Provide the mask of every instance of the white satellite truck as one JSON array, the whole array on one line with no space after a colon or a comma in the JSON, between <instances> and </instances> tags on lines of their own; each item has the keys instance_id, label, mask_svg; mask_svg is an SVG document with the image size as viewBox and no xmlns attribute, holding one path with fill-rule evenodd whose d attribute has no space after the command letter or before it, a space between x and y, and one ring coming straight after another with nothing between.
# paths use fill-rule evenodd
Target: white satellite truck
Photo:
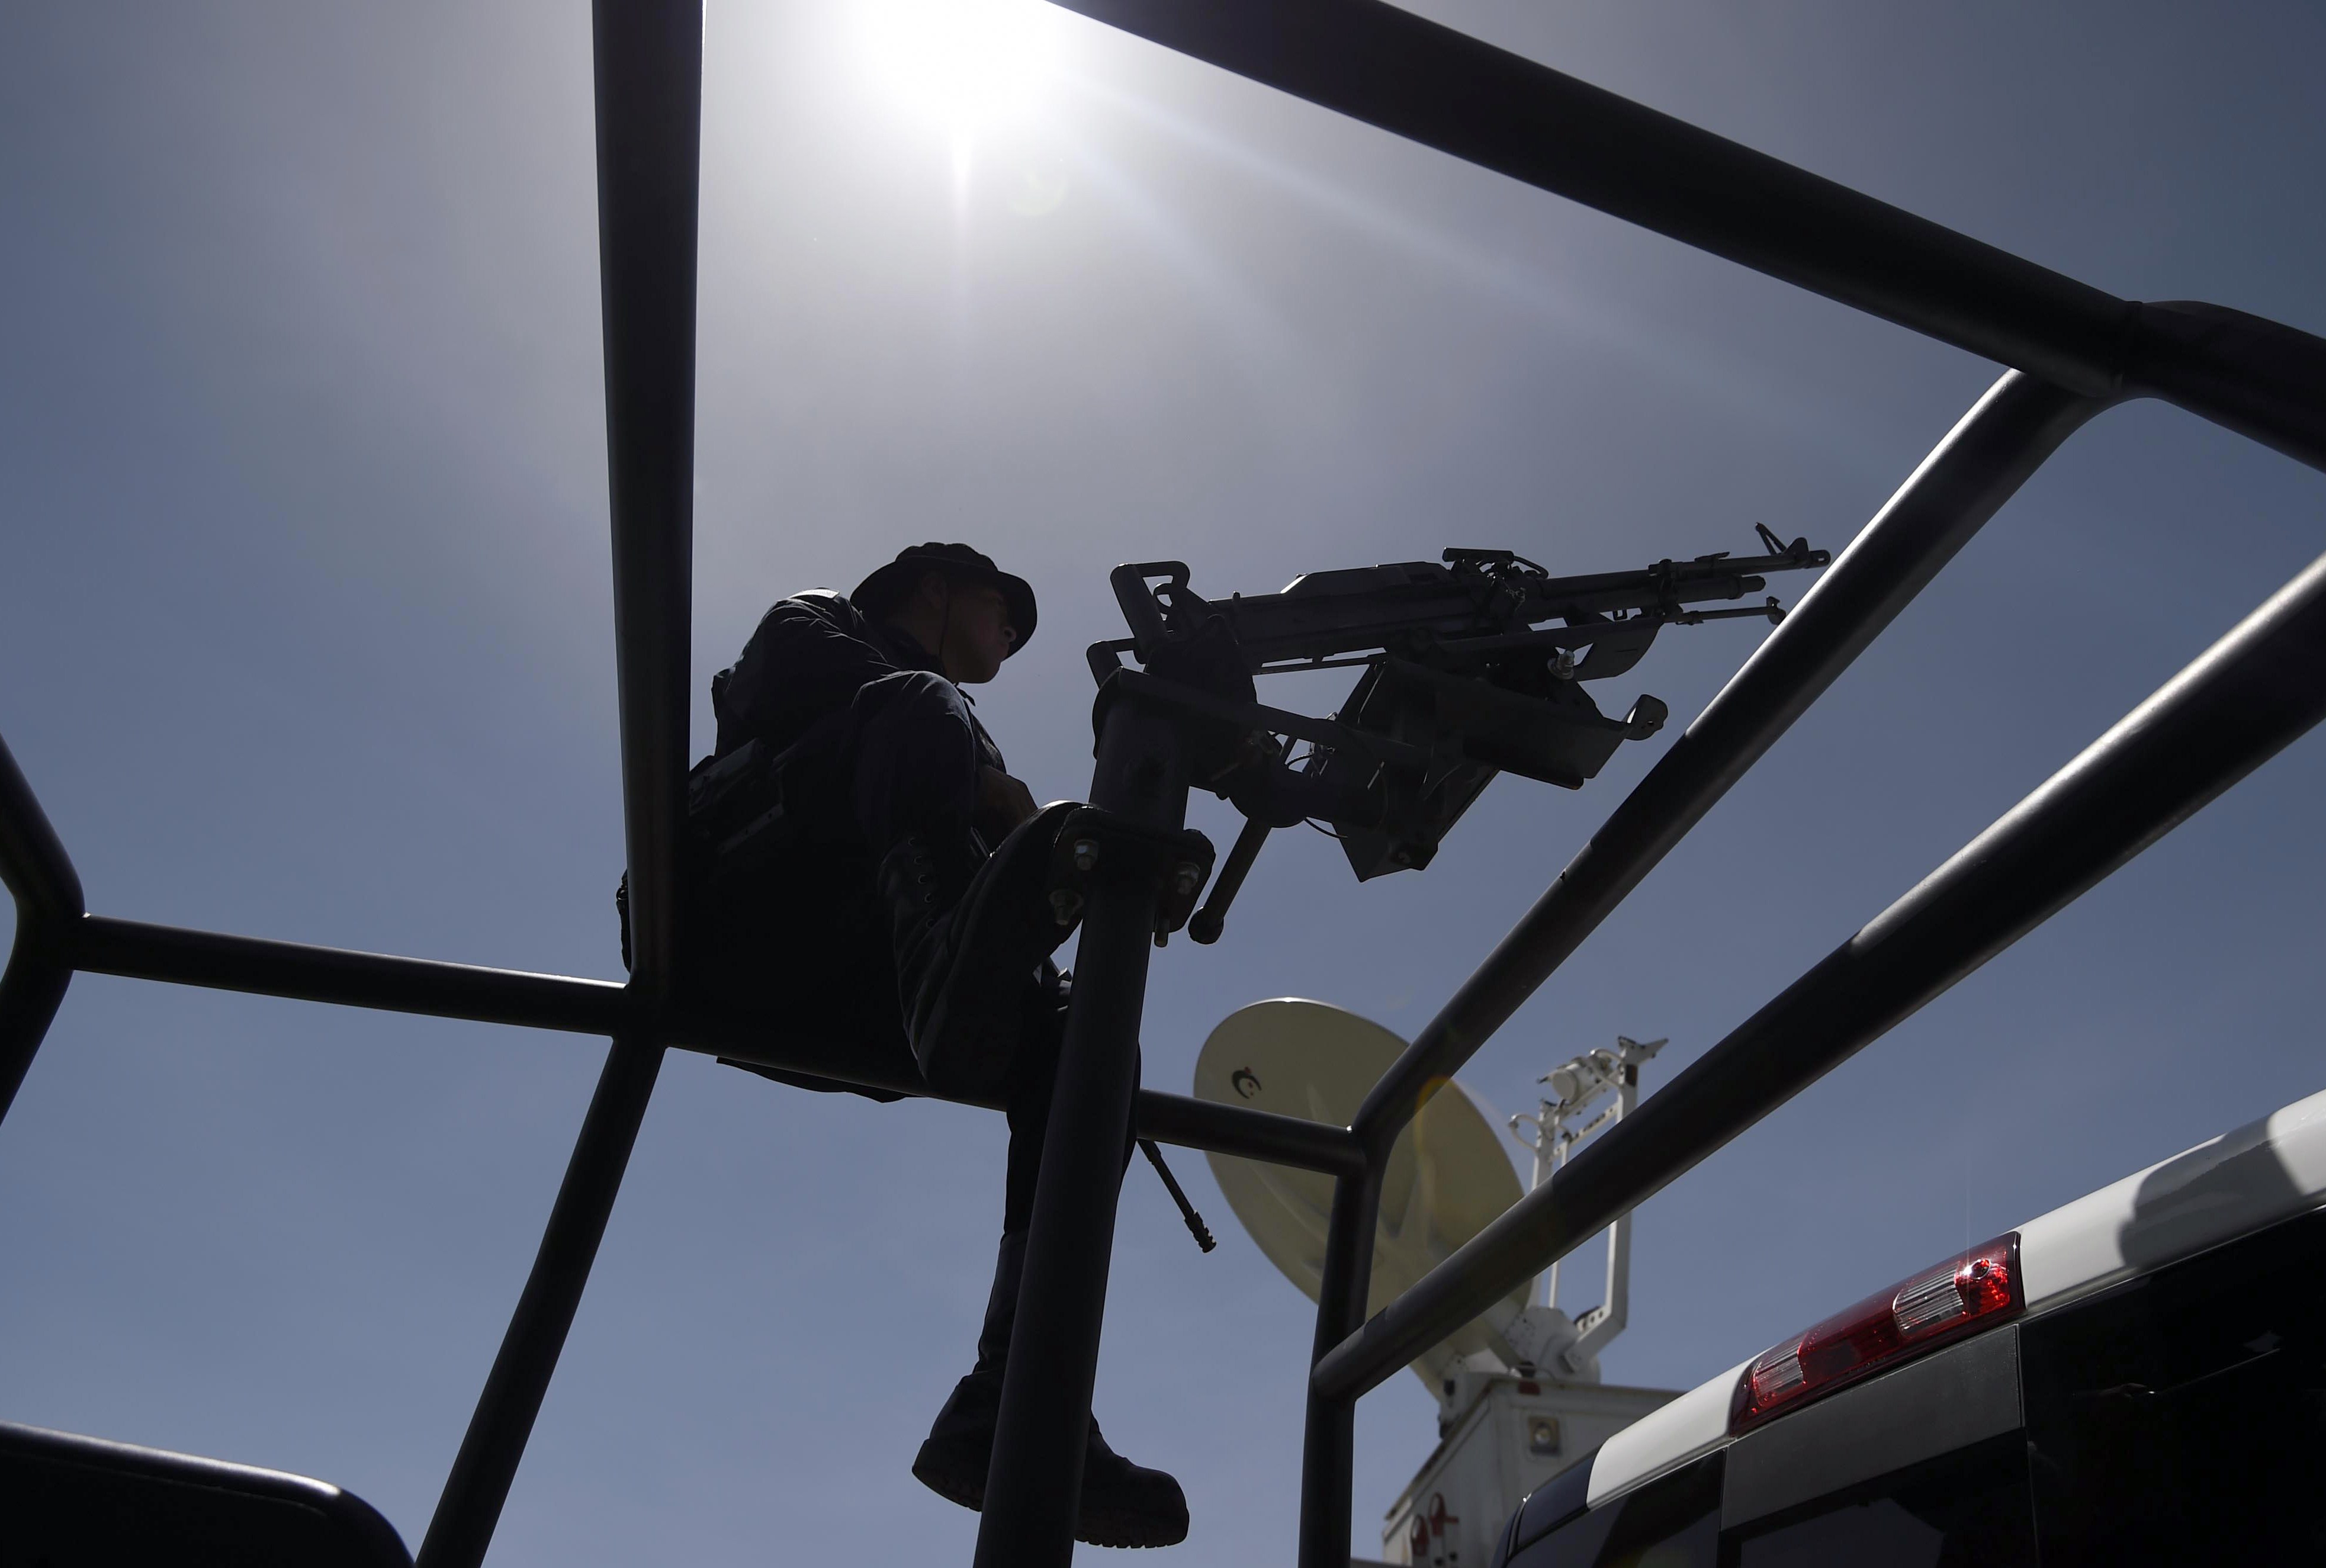
<instances>
[{"instance_id":1,"label":"white satellite truck","mask_svg":"<svg viewBox=\"0 0 2326 1568\"><path fill-rule=\"evenodd\" d=\"M1437 1447L1389 1511L1382 1529L1383 1561L1400 1564L1484 1568L1517 1504L1677 1393L1602 1383L1597 1353L1625 1327L1631 1223L1620 1218L1608 1232L1605 1293L1600 1304L1571 1319L1558 1308L1556 1266L1411 1363L1438 1403ZM1521 1185L1486 1105L1465 1087L1450 1080L1419 1110L1394 1146L1384 1178L1368 1307L1374 1310L1410 1286L1518 1200ZM1406 1047L1402 1038L1362 1016L1313 1000L1274 999L1240 1009L1215 1028L1197 1058L1197 1097L1347 1126L1368 1091ZM1232 1209L1265 1255L1313 1299L1319 1294L1333 1183L1327 1175L1211 1154L1210 1165ZM1533 1155L1533 1183L1549 1180L1578 1140L1620 1119L1636 1102L1638 1069L1662 1044L1622 1040L1553 1069L1539 1112L1509 1118Z\"/></svg>"},{"instance_id":2,"label":"white satellite truck","mask_svg":"<svg viewBox=\"0 0 2326 1568\"><path fill-rule=\"evenodd\" d=\"M1646 1415L1540 1487L1502 1526L1491 1568L1654 1563L1655 1568L1773 1568L1794 1564L1916 1568L2326 1563L2326 1092L2174 1156L1943 1261L1787 1339Z\"/></svg>"},{"instance_id":3,"label":"white satellite truck","mask_svg":"<svg viewBox=\"0 0 2326 1568\"><path fill-rule=\"evenodd\" d=\"M1569 1322L1542 1302L1513 1297L1413 1364L1439 1397L1442 1442L1391 1513L1382 1543L1388 1562L1457 1568L2080 1568L2200 1563L2326 1563L2326 1092L2155 1164L1875 1293L1682 1395L1599 1385L1594 1351L1622 1320L1624 1231L1612 1237L1607 1313ZM1198 1093L1343 1124L1402 1042L1363 1020L1314 1003L1274 1002L1246 1008L1222 1024L1198 1062ZM1452 1084L1423 1108L1391 1167L1372 1300L1385 1300L1517 1196L1484 1112ZM1329 1190L1319 1177L1214 1157L1224 1194L1266 1253L1314 1295ZM1531 1142L1539 1183L1595 1121L1576 1125L1574 1099L1614 1076L1619 1116L1647 1047L1624 1044L1556 1072Z\"/></svg>"}]
</instances>

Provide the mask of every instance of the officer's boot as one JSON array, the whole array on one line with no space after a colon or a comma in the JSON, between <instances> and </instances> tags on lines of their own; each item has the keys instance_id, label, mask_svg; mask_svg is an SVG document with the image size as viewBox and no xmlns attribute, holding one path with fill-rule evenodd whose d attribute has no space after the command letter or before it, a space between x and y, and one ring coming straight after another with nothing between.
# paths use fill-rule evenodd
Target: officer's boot
<instances>
[{"instance_id":1,"label":"officer's boot","mask_svg":"<svg viewBox=\"0 0 2326 1568\"><path fill-rule=\"evenodd\" d=\"M1047 895L1049 856L1071 803L1059 803L1017 828L989 858L966 825L915 833L899 841L879 865L878 886L891 920L900 1004L909 1040L926 1082L941 1093L987 1096L1001 1088L1024 1026L1026 1005L1037 994L1034 972L1073 930L1059 922Z\"/></svg>"},{"instance_id":2,"label":"officer's boot","mask_svg":"<svg viewBox=\"0 0 2326 1568\"><path fill-rule=\"evenodd\" d=\"M938 1494L973 1510L982 1509L1001 1396L1003 1370L1023 1267L1026 1237L1005 1233L972 1373L958 1382L913 1462L912 1473ZM1188 1515L1182 1489L1170 1474L1132 1464L1106 1445L1093 1416L1087 1435L1077 1538L1086 1544L1121 1547L1158 1547L1177 1545L1188 1534Z\"/></svg>"},{"instance_id":3,"label":"officer's boot","mask_svg":"<svg viewBox=\"0 0 2326 1568\"><path fill-rule=\"evenodd\" d=\"M1022 1276L1027 1238L1023 1232L1003 1234L989 1302L977 1345L977 1359L972 1373L960 1381L937 1416L912 1466L912 1473L941 1496L973 1510L982 1508L1018 1291Z\"/></svg>"}]
</instances>

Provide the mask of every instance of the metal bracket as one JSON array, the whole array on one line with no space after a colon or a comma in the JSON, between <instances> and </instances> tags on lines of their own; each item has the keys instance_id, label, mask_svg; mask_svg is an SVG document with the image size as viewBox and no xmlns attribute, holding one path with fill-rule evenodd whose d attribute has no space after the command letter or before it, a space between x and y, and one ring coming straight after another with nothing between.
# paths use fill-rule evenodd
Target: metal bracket
<instances>
[{"instance_id":1,"label":"metal bracket","mask_svg":"<svg viewBox=\"0 0 2326 1568\"><path fill-rule=\"evenodd\" d=\"M1051 904L1061 926L1078 919L1093 883L1101 877L1151 879L1158 893L1154 941L1158 947L1165 945L1168 934L1184 927L1193 912L1214 862L1215 849L1205 835L1196 830L1165 830L1146 827L1098 807L1084 806L1067 814L1051 854L1047 884Z\"/></svg>"}]
</instances>

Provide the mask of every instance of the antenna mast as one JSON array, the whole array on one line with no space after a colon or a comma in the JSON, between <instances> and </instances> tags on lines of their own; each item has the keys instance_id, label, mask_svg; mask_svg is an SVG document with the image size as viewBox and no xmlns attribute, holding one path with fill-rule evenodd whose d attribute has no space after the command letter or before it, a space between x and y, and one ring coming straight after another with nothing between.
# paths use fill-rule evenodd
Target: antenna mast
<instances>
[{"instance_id":1,"label":"antenna mast","mask_svg":"<svg viewBox=\"0 0 2326 1568\"><path fill-rule=\"evenodd\" d=\"M1614 1051L1596 1047L1552 1070L1538 1081L1549 1088L1551 1097L1540 1100L1538 1114L1516 1114L1508 1118L1511 1130L1534 1155L1531 1191L1553 1179L1580 1139L1620 1121L1635 1108L1638 1097L1638 1070L1669 1041L1639 1042L1618 1035ZM1604 1302L1574 1320L1578 1337L1562 1352L1570 1368L1578 1368L1623 1331L1627 1321L1631 1215L1627 1211L1609 1225ZM1561 1265L1556 1262L1541 1276L1540 1306L1556 1308ZM1612 1092L1614 1101L1582 1120L1592 1106Z\"/></svg>"}]
</instances>

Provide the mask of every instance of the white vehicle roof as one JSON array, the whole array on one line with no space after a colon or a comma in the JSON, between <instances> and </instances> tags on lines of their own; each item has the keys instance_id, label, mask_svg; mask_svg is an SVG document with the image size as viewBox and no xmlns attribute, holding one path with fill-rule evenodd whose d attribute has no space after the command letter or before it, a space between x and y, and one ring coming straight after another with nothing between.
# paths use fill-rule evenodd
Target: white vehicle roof
<instances>
[{"instance_id":1,"label":"white vehicle roof","mask_svg":"<svg viewBox=\"0 0 2326 1568\"><path fill-rule=\"evenodd\" d=\"M2017 1227L2026 1313L2031 1315L2320 1206L2326 1199L2326 1092L2321 1092L2159 1163ZM1586 1498L1595 1506L1726 1443L1731 1396L1746 1363L1741 1362L1609 1439L1593 1462Z\"/></svg>"}]
</instances>

